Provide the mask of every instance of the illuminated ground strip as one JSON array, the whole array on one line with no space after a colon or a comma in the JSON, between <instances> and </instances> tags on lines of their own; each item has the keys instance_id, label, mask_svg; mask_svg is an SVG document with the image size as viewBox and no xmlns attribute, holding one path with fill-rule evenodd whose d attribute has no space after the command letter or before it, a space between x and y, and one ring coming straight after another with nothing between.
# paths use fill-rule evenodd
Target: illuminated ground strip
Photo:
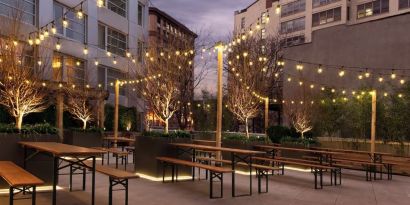
<instances>
[{"instance_id":1,"label":"illuminated ground strip","mask_svg":"<svg viewBox=\"0 0 410 205\"><path fill-rule=\"evenodd\" d=\"M40 187L36 187L36 191L39 192L50 192L54 189L53 188L52 186L38 186ZM0 189L0 195L5 195L7 194L8 196L9 192L9 189ZM59 186L57 186L57 190L62 190L63 188ZM16 192L18 191L17 189Z\"/></svg>"}]
</instances>

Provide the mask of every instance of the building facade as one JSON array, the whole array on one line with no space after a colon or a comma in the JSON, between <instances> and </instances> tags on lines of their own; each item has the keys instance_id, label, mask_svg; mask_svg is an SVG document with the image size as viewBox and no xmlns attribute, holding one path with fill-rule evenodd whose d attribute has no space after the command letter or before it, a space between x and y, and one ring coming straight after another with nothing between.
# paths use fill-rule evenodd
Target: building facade
<instances>
[{"instance_id":1,"label":"building facade","mask_svg":"<svg viewBox=\"0 0 410 205\"><path fill-rule=\"evenodd\" d=\"M362 87L373 87L383 94L388 93L405 82L410 70L410 58L401 56L410 53L410 40L407 36L410 30L410 2L406 0L379 0L373 1L353 0L349 1L339 0L298 0L294 1L282 0L258 0L245 9L235 12L235 35L246 34L250 29L262 38L267 35L280 35L284 42L283 57L290 60L285 60L282 78L283 83L282 92L282 99L273 99L275 104L283 106L283 123L288 124L286 117L286 110L290 107L311 104L314 94L324 89L329 89L333 92L341 94L347 100L352 97Z\"/></svg>"},{"instance_id":2,"label":"building facade","mask_svg":"<svg viewBox=\"0 0 410 205\"><path fill-rule=\"evenodd\" d=\"M20 40L31 39L35 40L46 32L51 34L38 45L42 51L39 57L44 62L49 59L49 65L45 75L46 80L65 83L69 85L97 87L108 90L110 94L107 103L113 103L114 88L109 85L117 79L133 79L137 71L142 69L142 57L148 29L148 0L135 1L123 0L21 0L12 1L0 0L1 9L0 14L0 19L9 19L16 10L22 11L22 17L23 25L19 35ZM126 106L138 106L138 97L125 86L120 92L120 104Z\"/></svg>"},{"instance_id":3,"label":"building facade","mask_svg":"<svg viewBox=\"0 0 410 205\"><path fill-rule=\"evenodd\" d=\"M260 27L257 33L262 37L267 35L278 34L286 36L286 45L290 46L299 44L312 42L312 34L314 31L338 25L354 25L398 15L410 12L409 0L378 0L374 1L370 0L293 0L257 0L245 9L235 12L234 20L235 22L234 26L236 34L247 33L251 28L255 31L257 26Z\"/></svg>"}]
</instances>

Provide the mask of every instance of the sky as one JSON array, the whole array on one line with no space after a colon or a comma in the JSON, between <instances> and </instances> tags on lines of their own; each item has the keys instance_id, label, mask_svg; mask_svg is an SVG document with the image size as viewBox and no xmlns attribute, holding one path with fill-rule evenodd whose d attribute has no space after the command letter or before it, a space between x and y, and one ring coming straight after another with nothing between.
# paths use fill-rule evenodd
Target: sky
<instances>
[{"instance_id":1,"label":"sky","mask_svg":"<svg viewBox=\"0 0 410 205\"><path fill-rule=\"evenodd\" d=\"M152 6L156 7L172 16L174 18L184 24L194 32L203 31L210 34L210 36L214 41L223 40L233 31L234 17L234 12L245 8L256 0L150 0ZM210 71L206 77L196 89L196 93L199 94L202 89L206 89L213 93L216 91L216 67L214 71Z\"/></svg>"}]
</instances>

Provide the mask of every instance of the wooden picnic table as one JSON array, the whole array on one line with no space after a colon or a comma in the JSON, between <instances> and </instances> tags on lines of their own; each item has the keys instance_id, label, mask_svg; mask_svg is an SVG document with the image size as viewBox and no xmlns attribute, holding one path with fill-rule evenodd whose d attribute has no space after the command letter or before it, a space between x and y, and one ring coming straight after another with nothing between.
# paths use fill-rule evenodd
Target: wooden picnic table
<instances>
[{"instance_id":1,"label":"wooden picnic table","mask_svg":"<svg viewBox=\"0 0 410 205\"><path fill-rule=\"evenodd\" d=\"M23 146L24 150L24 161L23 168L26 169L26 162L38 154L41 153L49 155L53 157L53 187L52 204L55 205L57 204L57 188L56 190L59 174L59 170L69 167L73 165L80 166L85 168L88 167L84 162L90 159L92 160L91 172L92 170L92 189L91 204L94 205L95 203L95 177L96 157L106 152L100 150L82 147L53 142L19 142L19 144ZM68 163L68 165L64 165L60 164L60 160ZM33 150L33 154L28 155L29 150ZM66 157L70 157L69 159Z\"/></svg>"},{"instance_id":2,"label":"wooden picnic table","mask_svg":"<svg viewBox=\"0 0 410 205\"><path fill-rule=\"evenodd\" d=\"M255 145L254 147L259 149L264 150L274 158L277 156L278 151L285 151L283 150L289 151L302 152L306 153L310 153L318 156L318 157L320 164L323 164L323 162L328 161L331 166L332 164L333 155L341 154L338 152L329 151L323 150L318 150L310 149L298 148L286 147L270 145Z\"/></svg>"},{"instance_id":3,"label":"wooden picnic table","mask_svg":"<svg viewBox=\"0 0 410 205\"><path fill-rule=\"evenodd\" d=\"M383 156L389 156L394 157L394 154L390 153L382 152L374 152L372 153L371 151L353 150L342 149L332 148L326 148L314 147L310 149L317 150L321 150L334 152L339 153L343 153L358 154L362 154L369 155L370 159L371 160L375 162L382 163L383 163Z\"/></svg>"},{"instance_id":4,"label":"wooden picnic table","mask_svg":"<svg viewBox=\"0 0 410 205\"><path fill-rule=\"evenodd\" d=\"M104 142L108 142L107 144L107 148L111 147L110 146L110 143L113 142L116 144L119 142L121 143L129 143L127 144L128 145L123 144L117 145L119 146L123 149L121 150L124 151L124 148L129 145L130 142L131 143L135 142L135 139L131 138L121 137L114 138L116 137L104 137L103 140L103 148L104 146Z\"/></svg>"},{"instance_id":5,"label":"wooden picnic table","mask_svg":"<svg viewBox=\"0 0 410 205\"><path fill-rule=\"evenodd\" d=\"M183 152L180 154L186 153L190 154L192 158L192 161L196 162L195 155L196 150L211 151L215 151L226 152L231 153L231 162L232 170L235 170L232 174L232 197L252 195L252 157L259 154L265 154L265 152L260 151L240 149L234 148L220 147L203 145L186 143L170 143L170 145L174 146L180 149ZM240 162L245 162L249 167L250 176L249 177L249 194L243 195L236 195L235 184L235 175L236 165ZM195 170L192 174L193 180L195 176Z\"/></svg>"}]
</instances>

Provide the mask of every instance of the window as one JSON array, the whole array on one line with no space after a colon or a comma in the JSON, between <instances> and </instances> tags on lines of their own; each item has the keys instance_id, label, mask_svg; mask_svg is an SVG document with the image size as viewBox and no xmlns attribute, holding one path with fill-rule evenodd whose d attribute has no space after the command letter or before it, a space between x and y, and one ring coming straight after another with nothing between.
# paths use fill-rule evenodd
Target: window
<instances>
[{"instance_id":1,"label":"window","mask_svg":"<svg viewBox=\"0 0 410 205\"><path fill-rule=\"evenodd\" d=\"M121 56L125 56L127 45L127 36L124 34L107 26L101 25L101 23L98 27L98 38L99 48L106 50L114 54L120 55Z\"/></svg>"},{"instance_id":2,"label":"window","mask_svg":"<svg viewBox=\"0 0 410 205\"><path fill-rule=\"evenodd\" d=\"M138 25L140 26L144 26L144 22L145 18L144 19L145 14L144 16L145 5L144 5L139 2L138 5Z\"/></svg>"},{"instance_id":3,"label":"window","mask_svg":"<svg viewBox=\"0 0 410 205\"><path fill-rule=\"evenodd\" d=\"M15 1L7 0L0 0L0 15L6 16L12 18L16 16L21 16L21 21L29 24L34 25L36 24L36 0L13 0Z\"/></svg>"},{"instance_id":4,"label":"window","mask_svg":"<svg viewBox=\"0 0 410 205\"><path fill-rule=\"evenodd\" d=\"M287 16L301 12L305 11L305 0L298 0L284 5L282 5L281 12L281 17Z\"/></svg>"},{"instance_id":5,"label":"window","mask_svg":"<svg viewBox=\"0 0 410 205\"><path fill-rule=\"evenodd\" d=\"M289 33L297 31L304 30L305 28L305 17L301 17L303 18L300 18L284 22L281 23L281 33Z\"/></svg>"},{"instance_id":6,"label":"window","mask_svg":"<svg viewBox=\"0 0 410 205\"><path fill-rule=\"evenodd\" d=\"M328 23L333 22L340 21L341 19L341 7L336 8L325 11L313 14L312 19L312 26L317 26Z\"/></svg>"},{"instance_id":7,"label":"window","mask_svg":"<svg viewBox=\"0 0 410 205\"><path fill-rule=\"evenodd\" d=\"M329 4L335 2L340 1L338 0L313 0L313 4L312 2L313 7L318 7L320 6Z\"/></svg>"},{"instance_id":8,"label":"window","mask_svg":"<svg viewBox=\"0 0 410 205\"><path fill-rule=\"evenodd\" d=\"M107 0L107 8L116 13L124 17L128 16L127 15L127 0Z\"/></svg>"},{"instance_id":9,"label":"window","mask_svg":"<svg viewBox=\"0 0 410 205\"><path fill-rule=\"evenodd\" d=\"M283 40L282 42L283 46L287 47L303 44L305 41L305 37L304 35L300 35L298 36L290 37Z\"/></svg>"},{"instance_id":10,"label":"window","mask_svg":"<svg viewBox=\"0 0 410 205\"><path fill-rule=\"evenodd\" d=\"M70 84L80 85L84 85L85 83L85 61L77 58L59 53L54 53L52 64L53 72L53 80L58 81L64 81ZM66 73L66 78L64 78L64 73Z\"/></svg>"},{"instance_id":11,"label":"window","mask_svg":"<svg viewBox=\"0 0 410 205\"><path fill-rule=\"evenodd\" d=\"M246 20L245 17L242 17L241 20L241 29L244 29L245 27Z\"/></svg>"},{"instance_id":12,"label":"window","mask_svg":"<svg viewBox=\"0 0 410 205\"><path fill-rule=\"evenodd\" d=\"M143 60L144 51L143 53L144 50L144 42L140 40L139 40L137 44L138 44L137 46L137 50L138 62L142 62Z\"/></svg>"},{"instance_id":13,"label":"window","mask_svg":"<svg viewBox=\"0 0 410 205\"><path fill-rule=\"evenodd\" d=\"M410 0L399 0L399 9L401 9L410 8Z\"/></svg>"},{"instance_id":14,"label":"window","mask_svg":"<svg viewBox=\"0 0 410 205\"><path fill-rule=\"evenodd\" d=\"M357 17L358 19L366 17L380 14L389 12L389 0L378 0L374 1L363 4L357 6Z\"/></svg>"},{"instance_id":15,"label":"window","mask_svg":"<svg viewBox=\"0 0 410 205\"><path fill-rule=\"evenodd\" d=\"M97 70L98 68L98 83L102 85L104 87L103 88L107 89L109 93L114 94L115 92L114 86L111 86L110 83L114 83L116 80L120 79L124 79L126 75L127 74L120 71L121 70L116 69L103 65L99 64ZM120 89L120 95L125 96L126 94L126 89Z\"/></svg>"},{"instance_id":16,"label":"window","mask_svg":"<svg viewBox=\"0 0 410 205\"><path fill-rule=\"evenodd\" d=\"M62 35L69 38L79 41L83 43L86 43L86 17L82 18L83 19L78 19L73 11L67 10L70 9L61 4L56 2L54 2L54 18L57 19L56 24L57 32ZM62 24L62 19L65 12L67 12L65 16L68 22L68 27L64 28Z\"/></svg>"}]
</instances>

